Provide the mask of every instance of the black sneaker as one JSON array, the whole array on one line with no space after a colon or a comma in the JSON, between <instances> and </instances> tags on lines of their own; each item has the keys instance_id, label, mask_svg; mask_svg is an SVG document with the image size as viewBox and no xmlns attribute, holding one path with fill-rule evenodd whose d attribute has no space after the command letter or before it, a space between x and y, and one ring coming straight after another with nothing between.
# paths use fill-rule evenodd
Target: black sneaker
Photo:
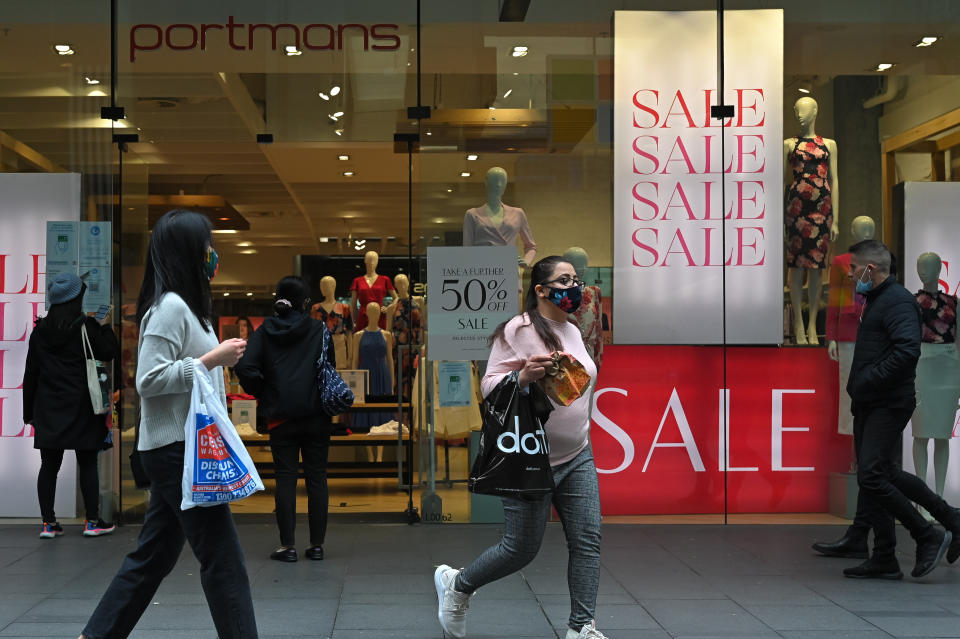
<instances>
[{"instance_id":1,"label":"black sneaker","mask_svg":"<svg viewBox=\"0 0 960 639\"><path fill-rule=\"evenodd\" d=\"M915 578L921 578L934 570L946 553L951 544L954 535L949 531L942 531L931 526L929 532L925 535L923 540L917 542L916 555L916 563L911 575Z\"/></svg>"},{"instance_id":2,"label":"black sneaker","mask_svg":"<svg viewBox=\"0 0 960 639\"><path fill-rule=\"evenodd\" d=\"M903 578L903 574L896 559L885 560L879 560L872 558L856 566L849 568L843 570L844 576L849 578L899 580Z\"/></svg>"},{"instance_id":3,"label":"black sneaker","mask_svg":"<svg viewBox=\"0 0 960 639\"><path fill-rule=\"evenodd\" d=\"M95 521L87 520L86 519L82 535L88 537L93 537L105 535L112 533L116 527L113 523L104 522L101 518Z\"/></svg>"},{"instance_id":4,"label":"black sneaker","mask_svg":"<svg viewBox=\"0 0 960 639\"><path fill-rule=\"evenodd\" d=\"M270 559L277 561L292 563L298 560L296 548L280 546L270 554Z\"/></svg>"}]
</instances>

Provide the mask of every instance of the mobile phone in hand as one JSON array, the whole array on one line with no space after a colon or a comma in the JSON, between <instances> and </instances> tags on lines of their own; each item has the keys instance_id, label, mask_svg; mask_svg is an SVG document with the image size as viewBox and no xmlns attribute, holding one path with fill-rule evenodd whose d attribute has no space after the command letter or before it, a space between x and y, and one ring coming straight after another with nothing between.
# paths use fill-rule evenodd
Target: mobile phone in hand
<instances>
[{"instance_id":1,"label":"mobile phone in hand","mask_svg":"<svg viewBox=\"0 0 960 639\"><path fill-rule=\"evenodd\" d=\"M94 316L97 321L102 321L108 314L110 312L111 306L106 304L99 305L99 307Z\"/></svg>"}]
</instances>

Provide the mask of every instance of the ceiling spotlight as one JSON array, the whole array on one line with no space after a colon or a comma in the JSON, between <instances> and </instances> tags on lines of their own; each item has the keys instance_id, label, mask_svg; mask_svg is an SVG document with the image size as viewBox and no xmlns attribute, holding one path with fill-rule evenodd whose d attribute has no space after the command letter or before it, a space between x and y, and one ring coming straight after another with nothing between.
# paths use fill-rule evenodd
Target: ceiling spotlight
<instances>
[{"instance_id":1,"label":"ceiling spotlight","mask_svg":"<svg viewBox=\"0 0 960 639\"><path fill-rule=\"evenodd\" d=\"M352 171L346 171L341 174L345 177L350 177L354 176L354 172Z\"/></svg>"},{"instance_id":2,"label":"ceiling spotlight","mask_svg":"<svg viewBox=\"0 0 960 639\"><path fill-rule=\"evenodd\" d=\"M322 92L319 92L318 95L320 97L324 100L329 102L330 96Z\"/></svg>"},{"instance_id":3,"label":"ceiling spotlight","mask_svg":"<svg viewBox=\"0 0 960 639\"><path fill-rule=\"evenodd\" d=\"M874 71L881 72L888 70L894 66L895 66L895 63L879 63Z\"/></svg>"},{"instance_id":4,"label":"ceiling spotlight","mask_svg":"<svg viewBox=\"0 0 960 639\"><path fill-rule=\"evenodd\" d=\"M939 36L925 36L918 42L913 46L920 47L928 47L930 46L939 40Z\"/></svg>"},{"instance_id":5,"label":"ceiling spotlight","mask_svg":"<svg viewBox=\"0 0 960 639\"><path fill-rule=\"evenodd\" d=\"M474 161L478 159L478 155L474 154L470 154L466 156L466 160L470 161Z\"/></svg>"},{"instance_id":6,"label":"ceiling spotlight","mask_svg":"<svg viewBox=\"0 0 960 639\"><path fill-rule=\"evenodd\" d=\"M241 251L238 253L245 255L250 255L257 254L258 251L255 249L246 249Z\"/></svg>"},{"instance_id":7,"label":"ceiling spotlight","mask_svg":"<svg viewBox=\"0 0 960 639\"><path fill-rule=\"evenodd\" d=\"M330 95L333 96L337 96L341 91L341 90L340 86L334 85L330 90Z\"/></svg>"},{"instance_id":8,"label":"ceiling spotlight","mask_svg":"<svg viewBox=\"0 0 960 639\"><path fill-rule=\"evenodd\" d=\"M211 233L225 234L234 234L238 233L238 231L233 229L215 229L211 231L213 232Z\"/></svg>"},{"instance_id":9,"label":"ceiling spotlight","mask_svg":"<svg viewBox=\"0 0 960 639\"><path fill-rule=\"evenodd\" d=\"M224 292L223 295L225 297L229 297L230 295L230 293L228 292Z\"/></svg>"},{"instance_id":10,"label":"ceiling spotlight","mask_svg":"<svg viewBox=\"0 0 960 639\"><path fill-rule=\"evenodd\" d=\"M319 237L318 240L318 242L323 243L327 243L331 240L330 239L329 237Z\"/></svg>"},{"instance_id":11,"label":"ceiling spotlight","mask_svg":"<svg viewBox=\"0 0 960 639\"><path fill-rule=\"evenodd\" d=\"M99 85L100 81L96 79L84 76L85 84L90 85Z\"/></svg>"},{"instance_id":12,"label":"ceiling spotlight","mask_svg":"<svg viewBox=\"0 0 960 639\"><path fill-rule=\"evenodd\" d=\"M472 176L471 175L471 173L466 171L464 171L460 173L460 177L464 177L464 178Z\"/></svg>"},{"instance_id":13,"label":"ceiling spotlight","mask_svg":"<svg viewBox=\"0 0 960 639\"><path fill-rule=\"evenodd\" d=\"M525 57L528 53L528 46L513 46L512 57Z\"/></svg>"},{"instance_id":14,"label":"ceiling spotlight","mask_svg":"<svg viewBox=\"0 0 960 639\"><path fill-rule=\"evenodd\" d=\"M489 110L494 111L492 110L496 110L496 107L495 106L491 106L490 105Z\"/></svg>"},{"instance_id":15,"label":"ceiling spotlight","mask_svg":"<svg viewBox=\"0 0 960 639\"><path fill-rule=\"evenodd\" d=\"M339 117L333 114L328 114L328 118L333 122L337 122Z\"/></svg>"},{"instance_id":16,"label":"ceiling spotlight","mask_svg":"<svg viewBox=\"0 0 960 639\"><path fill-rule=\"evenodd\" d=\"M339 155L338 158L338 160L342 161L346 161L350 159L350 156L348 155Z\"/></svg>"},{"instance_id":17,"label":"ceiling spotlight","mask_svg":"<svg viewBox=\"0 0 960 639\"><path fill-rule=\"evenodd\" d=\"M342 136L344 131L345 130L341 128L335 130L335 134L338 136Z\"/></svg>"},{"instance_id":18,"label":"ceiling spotlight","mask_svg":"<svg viewBox=\"0 0 960 639\"><path fill-rule=\"evenodd\" d=\"M297 56L302 55L302 51L295 45L285 45L285 54L288 56Z\"/></svg>"},{"instance_id":19,"label":"ceiling spotlight","mask_svg":"<svg viewBox=\"0 0 960 639\"><path fill-rule=\"evenodd\" d=\"M504 93L503 98L505 99L511 95L513 90L511 89L509 89Z\"/></svg>"},{"instance_id":20,"label":"ceiling spotlight","mask_svg":"<svg viewBox=\"0 0 960 639\"><path fill-rule=\"evenodd\" d=\"M247 241L237 243L238 248L239 247L251 247L252 243L248 241Z\"/></svg>"},{"instance_id":21,"label":"ceiling spotlight","mask_svg":"<svg viewBox=\"0 0 960 639\"><path fill-rule=\"evenodd\" d=\"M453 189L449 188L447 189L446 190L447 193L452 193L453 191Z\"/></svg>"},{"instance_id":22,"label":"ceiling spotlight","mask_svg":"<svg viewBox=\"0 0 960 639\"><path fill-rule=\"evenodd\" d=\"M249 292L247 293L246 294L247 297L252 297L253 295L253 293L251 292Z\"/></svg>"},{"instance_id":23,"label":"ceiling spotlight","mask_svg":"<svg viewBox=\"0 0 960 639\"><path fill-rule=\"evenodd\" d=\"M432 136L432 132L431 131L427 131L426 134L428 136Z\"/></svg>"},{"instance_id":24,"label":"ceiling spotlight","mask_svg":"<svg viewBox=\"0 0 960 639\"><path fill-rule=\"evenodd\" d=\"M343 116L345 112L339 111L333 114L334 117L338 118Z\"/></svg>"},{"instance_id":25,"label":"ceiling spotlight","mask_svg":"<svg viewBox=\"0 0 960 639\"><path fill-rule=\"evenodd\" d=\"M801 87L797 89L799 90L798 91L805 94L809 94L810 92L810 90L806 88Z\"/></svg>"},{"instance_id":26,"label":"ceiling spotlight","mask_svg":"<svg viewBox=\"0 0 960 639\"><path fill-rule=\"evenodd\" d=\"M71 46L68 44L56 44L58 45L54 45L54 47L57 52L64 53L71 50Z\"/></svg>"}]
</instances>

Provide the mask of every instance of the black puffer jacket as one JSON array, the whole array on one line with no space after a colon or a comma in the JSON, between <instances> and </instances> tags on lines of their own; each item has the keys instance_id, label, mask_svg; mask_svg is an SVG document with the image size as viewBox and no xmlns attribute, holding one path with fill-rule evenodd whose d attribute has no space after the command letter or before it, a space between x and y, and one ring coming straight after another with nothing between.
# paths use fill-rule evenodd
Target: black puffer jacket
<instances>
[{"instance_id":1,"label":"black puffer jacket","mask_svg":"<svg viewBox=\"0 0 960 639\"><path fill-rule=\"evenodd\" d=\"M30 336L23 383L23 422L33 422L35 431L34 448L92 450L101 449L107 434L106 415L95 415L88 390L81 334L81 320L85 323L95 358L106 362L114 359L119 351L119 345L111 326L101 326L94 318L79 318L65 329L59 329L41 317Z\"/></svg>"},{"instance_id":2,"label":"black puffer jacket","mask_svg":"<svg viewBox=\"0 0 960 639\"><path fill-rule=\"evenodd\" d=\"M315 416L330 421L320 408L316 363L320 355L325 324L304 313L295 311L283 318L268 317L248 340L245 353L234 369L245 391L258 399L258 416L271 420L290 419ZM333 349L330 347L327 357L335 364Z\"/></svg>"},{"instance_id":3,"label":"black puffer jacket","mask_svg":"<svg viewBox=\"0 0 960 639\"><path fill-rule=\"evenodd\" d=\"M917 363L920 356L922 331L921 324L921 309L911 293L891 276L866 294L866 303L858 331L851 371L847 384L847 391L851 398L853 411L879 405L908 409L915 407L915 380Z\"/></svg>"}]
</instances>

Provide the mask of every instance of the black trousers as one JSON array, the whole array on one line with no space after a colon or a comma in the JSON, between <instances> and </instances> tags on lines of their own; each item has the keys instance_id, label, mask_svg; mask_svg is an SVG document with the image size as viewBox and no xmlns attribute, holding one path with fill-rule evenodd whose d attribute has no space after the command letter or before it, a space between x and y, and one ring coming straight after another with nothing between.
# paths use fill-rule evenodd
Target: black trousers
<instances>
[{"instance_id":1,"label":"black trousers","mask_svg":"<svg viewBox=\"0 0 960 639\"><path fill-rule=\"evenodd\" d=\"M245 561L229 506L225 504L197 507L184 511L180 509L184 448L183 441L141 453L141 460L151 483L150 501L135 550L128 554L83 631L85 639L122 639L130 634L155 594L161 582L177 562L186 540L200 563L200 579L217 634L222 639L248 639L258 637Z\"/></svg>"},{"instance_id":2,"label":"black trousers","mask_svg":"<svg viewBox=\"0 0 960 639\"><path fill-rule=\"evenodd\" d=\"M311 418L288 421L270 430L270 444L274 462L276 483L275 498L276 517L280 535L280 545L293 547L295 543L296 515L296 494L300 457L302 456L308 500L308 514L310 546L323 545L327 526L329 494L327 480L327 466L331 429L329 421L322 418Z\"/></svg>"},{"instance_id":3,"label":"black trousers","mask_svg":"<svg viewBox=\"0 0 960 639\"><path fill-rule=\"evenodd\" d=\"M44 522L52 523L57 521L54 506L58 474L62 464L64 449L48 449L44 448L39 450L41 455L41 466L38 473L37 484L38 499L42 517ZM97 521L99 517L99 503L98 450L75 450L79 474L80 489L84 503L86 520Z\"/></svg>"},{"instance_id":4,"label":"black trousers","mask_svg":"<svg viewBox=\"0 0 960 639\"><path fill-rule=\"evenodd\" d=\"M941 521L950 517L950 506L916 476L901 469L898 462L901 444L901 435L913 412L912 408L893 408L878 406L858 409L854 417L854 433L858 470L857 477L860 490L859 497L865 517L870 523L875 535L873 556L881 560L894 559L896 545L895 518L901 521L917 541L930 530L931 525L916 509L911 502L919 504Z\"/></svg>"}]
</instances>

